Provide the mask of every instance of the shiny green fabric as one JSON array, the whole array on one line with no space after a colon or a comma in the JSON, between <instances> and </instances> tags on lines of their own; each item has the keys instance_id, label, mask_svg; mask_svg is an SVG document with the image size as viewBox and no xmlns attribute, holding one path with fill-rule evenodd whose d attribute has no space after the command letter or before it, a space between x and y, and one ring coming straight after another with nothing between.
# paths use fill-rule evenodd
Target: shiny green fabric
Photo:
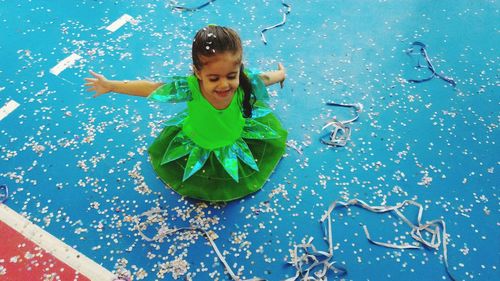
<instances>
[{"instance_id":1,"label":"shiny green fabric","mask_svg":"<svg viewBox=\"0 0 500 281\"><path fill-rule=\"evenodd\" d=\"M162 102L168 102L173 103L189 101L191 100L191 94L186 77L175 76L169 79L165 84L161 86L149 95L148 99L155 101Z\"/></svg>"},{"instance_id":2,"label":"shiny green fabric","mask_svg":"<svg viewBox=\"0 0 500 281\"><path fill-rule=\"evenodd\" d=\"M229 175L237 182L239 181L238 170L238 160L236 154L232 151L230 147L222 147L224 148L217 149L213 151L216 157L219 161L220 163Z\"/></svg>"},{"instance_id":3,"label":"shiny green fabric","mask_svg":"<svg viewBox=\"0 0 500 281\"><path fill-rule=\"evenodd\" d=\"M200 147L194 147L189 156L187 159L187 163L186 163L182 180L184 181L186 180L203 167L205 163L208 159L211 153L211 151L205 149Z\"/></svg>"},{"instance_id":4,"label":"shiny green fabric","mask_svg":"<svg viewBox=\"0 0 500 281\"><path fill-rule=\"evenodd\" d=\"M149 148L150 158L155 171L165 184L180 194L189 197L207 201L229 201L243 197L260 189L265 183L284 153L287 133L272 112L262 100L266 100L267 92L263 83L257 74L247 72L254 89L256 96L261 98L255 105L252 118L243 118L240 105L241 89L238 90L230 106L224 110L217 110L206 101L199 91L198 82L194 76L187 77L184 81L178 79L170 86L163 86L150 96L150 100L163 101L178 101L183 97L188 103L188 109L176 115L165 123L166 127ZM208 124L217 124L216 128L210 128L207 133L217 132L214 139L204 143L196 137L202 135L206 142L208 134L202 134ZM182 94L172 91L172 87L182 87ZM169 92L175 98L167 98ZM203 118L196 119L199 112ZM201 122L197 124L194 120Z\"/></svg>"},{"instance_id":5,"label":"shiny green fabric","mask_svg":"<svg viewBox=\"0 0 500 281\"><path fill-rule=\"evenodd\" d=\"M263 81L260 77L257 71L254 71L246 69L245 72L251 83L254 90L254 93L258 100L262 102L267 103L269 102L269 97L266 86L265 85Z\"/></svg>"},{"instance_id":6,"label":"shiny green fabric","mask_svg":"<svg viewBox=\"0 0 500 281\"><path fill-rule=\"evenodd\" d=\"M169 144L165 153L163 156L161 164L164 164L170 162L188 154L192 153L193 150L196 146L190 138L181 130L174 138Z\"/></svg>"},{"instance_id":7,"label":"shiny green fabric","mask_svg":"<svg viewBox=\"0 0 500 281\"><path fill-rule=\"evenodd\" d=\"M275 131L270 127L260 122L250 118L245 119L245 125L243 131L241 135L243 138L252 139L268 139L279 138L279 136L276 131Z\"/></svg>"},{"instance_id":8,"label":"shiny green fabric","mask_svg":"<svg viewBox=\"0 0 500 281\"><path fill-rule=\"evenodd\" d=\"M250 149L247 144L243 139L239 139L233 144L231 148L234 153L238 156L238 158L253 169L257 171L259 171L258 167L255 161L253 154L252 154Z\"/></svg>"}]
</instances>

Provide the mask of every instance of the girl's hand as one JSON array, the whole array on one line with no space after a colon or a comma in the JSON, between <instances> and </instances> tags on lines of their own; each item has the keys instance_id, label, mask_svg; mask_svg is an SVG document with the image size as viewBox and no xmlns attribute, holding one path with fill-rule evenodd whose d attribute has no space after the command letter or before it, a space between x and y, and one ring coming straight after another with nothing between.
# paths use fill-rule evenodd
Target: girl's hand
<instances>
[{"instance_id":1,"label":"girl's hand","mask_svg":"<svg viewBox=\"0 0 500 281\"><path fill-rule=\"evenodd\" d=\"M282 63L278 63L278 71L282 73L282 75L283 75L281 80L280 81L280 87L283 88L283 85L286 78L286 69L283 65Z\"/></svg>"},{"instance_id":2,"label":"girl's hand","mask_svg":"<svg viewBox=\"0 0 500 281\"><path fill-rule=\"evenodd\" d=\"M278 70L263 72L259 74L265 85L268 86L275 84L279 82L281 87L282 88L283 88L283 84L286 77L286 70L282 63L278 63Z\"/></svg>"},{"instance_id":3,"label":"girl's hand","mask_svg":"<svg viewBox=\"0 0 500 281\"><path fill-rule=\"evenodd\" d=\"M90 92L95 91L96 93L97 94L93 95L94 98L107 93L111 92L111 88L110 81L106 79L103 75L90 71L90 74L95 78L87 78L83 79L88 83L83 84L88 87L86 92Z\"/></svg>"}]
</instances>

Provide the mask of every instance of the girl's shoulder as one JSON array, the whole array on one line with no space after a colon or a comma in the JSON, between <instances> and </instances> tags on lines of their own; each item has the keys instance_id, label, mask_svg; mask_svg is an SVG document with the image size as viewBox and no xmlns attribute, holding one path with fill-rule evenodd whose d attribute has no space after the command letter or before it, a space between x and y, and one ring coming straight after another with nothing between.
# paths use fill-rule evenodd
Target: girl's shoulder
<instances>
[{"instance_id":1,"label":"girl's shoulder","mask_svg":"<svg viewBox=\"0 0 500 281\"><path fill-rule=\"evenodd\" d=\"M147 98L154 101L163 102L169 102L171 103L184 102L192 100L192 92L190 86L192 79L194 75L188 76L176 76L170 77L165 81L163 85L159 87L151 93Z\"/></svg>"}]
</instances>

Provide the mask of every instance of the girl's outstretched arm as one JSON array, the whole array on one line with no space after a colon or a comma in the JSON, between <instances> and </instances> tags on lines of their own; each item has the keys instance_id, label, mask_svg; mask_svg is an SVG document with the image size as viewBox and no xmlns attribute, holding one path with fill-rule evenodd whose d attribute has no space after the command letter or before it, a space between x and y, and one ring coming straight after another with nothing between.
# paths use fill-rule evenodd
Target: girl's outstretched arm
<instances>
[{"instance_id":1,"label":"girl's outstretched arm","mask_svg":"<svg viewBox=\"0 0 500 281\"><path fill-rule=\"evenodd\" d=\"M279 82L281 87L283 87L283 83L286 77L286 70L282 63L278 63L278 70L274 71L264 72L259 75L262 79L265 85L268 86Z\"/></svg>"},{"instance_id":2,"label":"girl's outstretched arm","mask_svg":"<svg viewBox=\"0 0 500 281\"><path fill-rule=\"evenodd\" d=\"M92 97L96 97L110 92L114 92L127 95L147 97L156 89L164 83L155 82L143 80L129 81L125 80L121 81L117 80L110 80L106 79L103 75L90 71L90 74L95 78L85 78L88 93L94 91L97 93Z\"/></svg>"}]
</instances>

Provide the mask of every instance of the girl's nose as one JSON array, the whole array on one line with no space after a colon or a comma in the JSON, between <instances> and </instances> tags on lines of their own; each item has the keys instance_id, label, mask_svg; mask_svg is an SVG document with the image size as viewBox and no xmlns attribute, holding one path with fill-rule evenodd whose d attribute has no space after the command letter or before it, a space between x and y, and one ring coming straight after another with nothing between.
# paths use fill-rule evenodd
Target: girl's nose
<instances>
[{"instance_id":1,"label":"girl's nose","mask_svg":"<svg viewBox=\"0 0 500 281\"><path fill-rule=\"evenodd\" d=\"M221 79L221 84L220 86L225 89L225 88L229 87L229 81L226 79Z\"/></svg>"}]
</instances>

